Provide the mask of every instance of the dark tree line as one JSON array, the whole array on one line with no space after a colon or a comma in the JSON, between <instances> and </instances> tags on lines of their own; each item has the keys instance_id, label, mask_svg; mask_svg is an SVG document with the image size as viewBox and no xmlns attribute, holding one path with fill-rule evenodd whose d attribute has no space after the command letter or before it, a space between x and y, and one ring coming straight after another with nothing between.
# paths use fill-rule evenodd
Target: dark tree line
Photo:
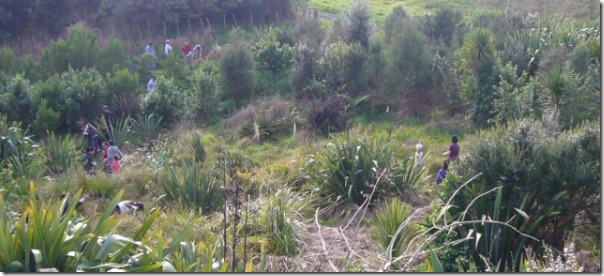
<instances>
[{"instance_id":1,"label":"dark tree line","mask_svg":"<svg viewBox=\"0 0 604 276\"><path fill-rule=\"evenodd\" d=\"M190 20L203 18L212 21L222 22L223 16L227 15L230 19L234 17L238 22L251 22L265 23L281 18L291 16L291 4L289 0L208 0L204 1L192 0L175 0L171 1L155 0L131 0L127 1L113 0L90 0L86 1L68 0L38 0L34 1L12 0L0 0L0 42L5 42L11 39L22 35L44 33L55 36L65 31L67 27L76 22L84 21L92 26L102 26L108 23L148 25L162 22L173 24Z\"/></svg>"}]
</instances>

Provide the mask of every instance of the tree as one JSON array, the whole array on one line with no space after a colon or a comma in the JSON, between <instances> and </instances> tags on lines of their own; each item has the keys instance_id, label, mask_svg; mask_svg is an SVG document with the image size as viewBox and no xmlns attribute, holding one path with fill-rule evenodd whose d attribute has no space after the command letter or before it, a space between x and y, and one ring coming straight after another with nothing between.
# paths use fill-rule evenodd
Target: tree
<instances>
[{"instance_id":1,"label":"tree","mask_svg":"<svg viewBox=\"0 0 604 276\"><path fill-rule=\"evenodd\" d=\"M226 96L236 103L237 106L240 106L249 99L253 91L253 80L251 72L253 66L253 62L247 48L240 44L236 44L227 47L223 50L222 57L220 61L220 69L222 77L222 86Z\"/></svg>"},{"instance_id":2,"label":"tree","mask_svg":"<svg viewBox=\"0 0 604 276\"><path fill-rule=\"evenodd\" d=\"M481 124L486 124L491 117L491 112L495 95L493 86L498 83L498 66L495 46L493 40L492 33L487 29L483 28L479 28L466 35L463 45L457 52L459 59L459 65L465 74L465 84L462 89L462 94L467 102L471 105L472 109L470 116L474 122Z\"/></svg>"},{"instance_id":3,"label":"tree","mask_svg":"<svg viewBox=\"0 0 604 276\"><path fill-rule=\"evenodd\" d=\"M45 49L42 54L41 65L48 71L50 75L67 71L70 65L74 69L82 69L86 67L91 68L96 65L99 48L96 35L90 31L83 25L78 24L70 27L68 33L67 40L60 39L51 42L50 49Z\"/></svg>"},{"instance_id":4,"label":"tree","mask_svg":"<svg viewBox=\"0 0 604 276\"><path fill-rule=\"evenodd\" d=\"M351 44L358 43L366 49L368 48L369 44L370 29L369 20L371 17L368 4L365 2L359 1L355 1L351 3L350 9L344 20L345 39L346 43Z\"/></svg>"}]
</instances>

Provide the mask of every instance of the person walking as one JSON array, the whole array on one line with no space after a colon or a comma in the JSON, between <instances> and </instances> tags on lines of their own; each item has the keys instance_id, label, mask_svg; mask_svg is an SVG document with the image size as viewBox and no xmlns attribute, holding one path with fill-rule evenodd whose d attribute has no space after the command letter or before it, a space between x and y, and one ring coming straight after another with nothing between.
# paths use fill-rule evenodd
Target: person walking
<instances>
[{"instance_id":1,"label":"person walking","mask_svg":"<svg viewBox=\"0 0 604 276\"><path fill-rule=\"evenodd\" d=\"M164 49L164 59L167 59L168 55L172 52L172 47L170 43L170 40L168 39L166 39L166 41Z\"/></svg>"},{"instance_id":2,"label":"person walking","mask_svg":"<svg viewBox=\"0 0 604 276\"><path fill-rule=\"evenodd\" d=\"M419 144L416 144L415 163L416 166L420 166L423 165L423 146L421 143L417 143Z\"/></svg>"},{"instance_id":3,"label":"person walking","mask_svg":"<svg viewBox=\"0 0 604 276\"><path fill-rule=\"evenodd\" d=\"M460 147L458 143L458 139L457 136L453 135L451 139L452 143L448 148L448 150L447 151L443 153L443 155L448 156L448 160L450 161L455 160L458 158L460 150Z\"/></svg>"},{"instance_id":4,"label":"person walking","mask_svg":"<svg viewBox=\"0 0 604 276\"><path fill-rule=\"evenodd\" d=\"M153 46L153 42L149 42L149 43L145 48L145 53L154 55L156 54L155 50Z\"/></svg>"},{"instance_id":5,"label":"person walking","mask_svg":"<svg viewBox=\"0 0 604 276\"><path fill-rule=\"evenodd\" d=\"M448 167L449 161L444 159L442 168L440 169L436 177L436 182L439 186L442 182L446 177L448 171Z\"/></svg>"},{"instance_id":6,"label":"person walking","mask_svg":"<svg viewBox=\"0 0 604 276\"><path fill-rule=\"evenodd\" d=\"M155 89L156 83L156 76L153 76L149 81L147 84L147 91L150 92Z\"/></svg>"}]
</instances>

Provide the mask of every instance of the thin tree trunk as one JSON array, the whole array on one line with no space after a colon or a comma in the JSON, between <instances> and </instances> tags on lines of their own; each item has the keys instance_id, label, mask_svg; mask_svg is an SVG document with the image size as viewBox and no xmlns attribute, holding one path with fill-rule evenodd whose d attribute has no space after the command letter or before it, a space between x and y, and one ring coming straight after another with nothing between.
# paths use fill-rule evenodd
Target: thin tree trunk
<instances>
[{"instance_id":1,"label":"thin tree trunk","mask_svg":"<svg viewBox=\"0 0 604 276\"><path fill-rule=\"evenodd\" d=\"M191 37L195 39L196 42L197 40L196 34L195 36L192 30L191 24L189 19L187 19L188 24Z\"/></svg>"},{"instance_id":2,"label":"thin tree trunk","mask_svg":"<svg viewBox=\"0 0 604 276\"><path fill-rule=\"evenodd\" d=\"M163 23L164 30L165 38L168 38L167 34L165 20Z\"/></svg>"},{"instance_id":3,"label":"thin tree trunk","mask_svg":"<svg viewBox=\"0 0 604 276\"><path fill-rule=\"evenodd\" d=\"M234 21L236 27L238 27L238 24L236 19L232 13L231 15Z\"/></svg>"}]
</instances>

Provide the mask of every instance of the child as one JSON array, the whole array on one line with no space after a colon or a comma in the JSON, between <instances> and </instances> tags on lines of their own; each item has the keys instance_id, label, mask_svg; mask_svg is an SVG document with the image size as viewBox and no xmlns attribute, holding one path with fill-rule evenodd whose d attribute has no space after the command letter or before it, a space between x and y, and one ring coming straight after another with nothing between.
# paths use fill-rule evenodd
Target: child
<instances>
[{"instance_id":1,"label":"child","mask_svg":"<svg viewBox=\"0 0 604 276\"><path fill-rule=\"evenodd\" d=\"M447 160L443 161L443 166L439 171L436 178L436 181L439 186L446 177L447 172L448 168L448 164L449 162L450 161Z\"/></svg>"},{"instance_id":2,"label":"child","mask_svg":"<svg viewBox=\"0 0 604 276\"><path fill-rule=\"evenodd\" d=\"M128 213L136 210L140 210L143 211L144 209L144 204L141 202L137 202L126 200L127 201L122 201L117 204L112 212L112 214L119 214Z\"/></svg>"},{"instance_id":3,"label":"child","mask_svg":"<svg viewBox=\"0 0 604 276\"><path fill-rule=\"evenodd\" d=\"M94 155L94 149L91 147L87 147L85 155L78 161L83 162L85 162L84 167L85 170L88 175L94 175L95 173L91 170L92 168L93 167L97 165L96 162L93 161Z\"/></svg>"},{"instance_id":4,"label":"child","mask_svg":"<svg viewBox=\"0 0 604 276\"><path fill-rule=\"evenodd\" d=\"M423 163L423 145L420 143L419 142L416 146L415 161L415 165L417 166L421 166Z\"/></svg>"},{"instance_id":5,"label":"child","mask_svg":"<svg viewBox=\"0 0 604 276\"><path fill-rule=\"evenodd\" d=\"M118 156L114 156L113 158L114 158L113 162L111 164L111 170L113 175L118 175L120 172L121 164Z\"/></svg>"}]
</instances>

